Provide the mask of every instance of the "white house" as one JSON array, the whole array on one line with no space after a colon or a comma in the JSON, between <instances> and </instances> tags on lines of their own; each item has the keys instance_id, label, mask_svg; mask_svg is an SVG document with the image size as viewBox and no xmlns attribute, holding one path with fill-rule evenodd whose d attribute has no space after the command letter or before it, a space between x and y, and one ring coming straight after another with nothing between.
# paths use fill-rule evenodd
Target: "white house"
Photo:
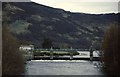
<instances>
[{"instance_id":1,"label":"white house","mask_svg":"<svg viewBox=\"0 0 120 77\"><path fill-rule=\"evenodd\" d=\"M34 45L21 45L19 48L19 50L23 52L24 61L27 62L25 61L32 60L33 59L33 55Z\"/></svg>"},{"instance_id":2,"label":"white house","mask_svg":"<svg viewBox=\"0 0 120 77\"><path fill-rule=\"evenodd\" d=\"M34 50L34 45L21 45L19 48L19 50L30 51L30 50Z\"/></svg>"}]
</instances>

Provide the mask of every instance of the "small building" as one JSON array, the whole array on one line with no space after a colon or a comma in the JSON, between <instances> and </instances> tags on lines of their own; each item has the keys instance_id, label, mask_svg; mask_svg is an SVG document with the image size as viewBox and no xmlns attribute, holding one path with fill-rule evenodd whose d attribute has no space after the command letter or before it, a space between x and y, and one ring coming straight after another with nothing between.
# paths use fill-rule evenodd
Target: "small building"
<instances>
[{"instance_id":1,"label":"small building","mask_svg":"<svg viewBox=\"0 0 120 77\"><path fill-rule=\"evenodd\" d=\"M21 45L19 48L20 51L22 51L24 59L25 62L33 59L34 55L33 56L34 45Z\"/></svg>"},{"instance_id":2,"label":"small building","mask_svg":"<svg viewBox=\"0 0 120 77\"><path fill-rule=\"evenodd\" d=\"M34 45L21 45L19 48L19 50L28 51L34 50Z\"/></svg>"}]
</instances>

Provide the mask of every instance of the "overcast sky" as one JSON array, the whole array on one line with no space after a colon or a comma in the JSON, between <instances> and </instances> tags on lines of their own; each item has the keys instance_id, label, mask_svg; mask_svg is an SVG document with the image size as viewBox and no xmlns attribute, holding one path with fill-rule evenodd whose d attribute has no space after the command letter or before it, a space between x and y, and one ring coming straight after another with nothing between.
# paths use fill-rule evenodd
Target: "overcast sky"
<instances>
[{"instance_id":1,"label":"overcast sky","mask_svg":"<svg viewBox=\"0 0 120 77\"><path fill-rule=\"evenodd\" d=\"M37 3L49 6L56 8L61 8L67 11L75 12L90 13L94 14L107 13L114 13L112 12L117 13L118 11L118 1L120 0L30 0L36 2Z\"/></svg>"}]
</instances>

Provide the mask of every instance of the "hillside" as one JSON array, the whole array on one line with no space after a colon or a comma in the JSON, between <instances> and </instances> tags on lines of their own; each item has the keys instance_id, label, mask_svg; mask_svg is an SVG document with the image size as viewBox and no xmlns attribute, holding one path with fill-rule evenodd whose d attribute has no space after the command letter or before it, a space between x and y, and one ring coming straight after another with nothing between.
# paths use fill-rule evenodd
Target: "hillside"
<instances>
[{"instance_id":1,"label":"hillside","mask_svg":"<svg viewBox=\"0 0 120 77\"><path fill-rule=\"evenodd\" d=\"M9 22L9 26L8 26L10 30L18 39L23 41L23 40L36 45L37 46L41 47L41 45L45 37L46 37L52 40L53 42L54 47L61 48L73 47L74 48L89 48L93 42L94 40L96 48L99 48L99 46L101 42L104 35L104 33L111 23L116 22L117 22L117 18L118 14L110 13L112 14L92 14L78 13L74 13L60 9L56 8L54 8L38 4L31 2L16 2L12 3L12 2L10 3L3 3L3 20Z\"/></svg>"}]
</instances>

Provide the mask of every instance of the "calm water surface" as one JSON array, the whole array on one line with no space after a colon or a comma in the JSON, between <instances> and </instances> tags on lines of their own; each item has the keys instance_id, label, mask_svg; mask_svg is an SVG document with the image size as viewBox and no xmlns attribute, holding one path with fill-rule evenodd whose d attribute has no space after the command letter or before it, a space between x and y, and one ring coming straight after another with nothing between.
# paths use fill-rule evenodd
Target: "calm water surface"
<instances>
[{"instance_id":1,"label":"calm water surface","mask_svg":"<svg viewBox=\"0 0 120 77\"><path fill-rule=\"evenodd\" d=\"M26 69L26 75L103 75L101 71L97 66L97 62L93 62L80 60L76 60L72 61L68 60L52 60L54 61L50 60L34 60L27 62Z\"/></svg>"}]
</instances>

